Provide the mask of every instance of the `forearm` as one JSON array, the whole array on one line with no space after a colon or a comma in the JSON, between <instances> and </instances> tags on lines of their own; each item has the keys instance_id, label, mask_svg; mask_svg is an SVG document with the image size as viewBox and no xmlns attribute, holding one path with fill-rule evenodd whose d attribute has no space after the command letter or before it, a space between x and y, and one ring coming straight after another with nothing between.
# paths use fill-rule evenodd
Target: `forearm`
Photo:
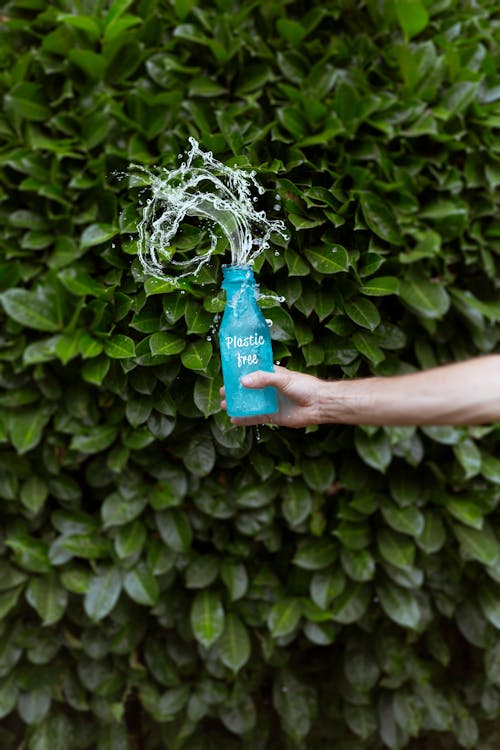
<instances>
[{"instance_id":1,"label":"forearm","mask_svg":"<svg viewBox=\"0 0 500 750\"><path fill-rule=\"evenodd\" d=\"M336 423L384 425L449 425L489 423L500 421L500 355L489 355L475 359L435 368L421 372L387 378L382 377L326 382L320 392L321 422Z\"/></svg>"}]
</instances>

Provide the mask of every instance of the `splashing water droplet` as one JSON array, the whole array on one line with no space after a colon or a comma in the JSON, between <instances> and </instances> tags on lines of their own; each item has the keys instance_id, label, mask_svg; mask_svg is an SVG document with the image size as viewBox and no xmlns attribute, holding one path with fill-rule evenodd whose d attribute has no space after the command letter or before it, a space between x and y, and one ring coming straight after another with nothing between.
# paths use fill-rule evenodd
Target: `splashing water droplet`
<instances>
[{"instance_id":1,"label":"splashing water droplet","mask_svg":"<svg viewBox=\"0 0 500 750\"><path fill-rule=\"evenodd\" d=\"M195 274L210 260L218 245L217 226L229 241L232 264L251 265L255 259L267 246L273 231L285 239L286 229L283 221L268 219L264 211L255 211L253 191L264 194L264 188L256 182L255 172L228 166L214 158L212 152L204 152L194 138L189 137L190 150L179 158L184 158L179 168L170 170L163 169L153 172L140 165L133 165L133 169L150 191L138 228L138 249L140 262L147 273L173 282L191 273ZM192 243L188 243L189 250L184 249L177 236L181 236L184 222L193 218L197 219L202 230L200 241L206 244L208 235L210 247L192 249ZM208 222L206 227L201 226L201 222Z\"/></svg>"}]
</instances>

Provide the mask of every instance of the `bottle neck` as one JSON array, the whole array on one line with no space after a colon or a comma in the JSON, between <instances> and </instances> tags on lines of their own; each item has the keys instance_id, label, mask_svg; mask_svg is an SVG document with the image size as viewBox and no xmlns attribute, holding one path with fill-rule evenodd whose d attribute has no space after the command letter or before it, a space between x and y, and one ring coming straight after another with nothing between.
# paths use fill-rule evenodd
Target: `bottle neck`
<instances>
[{"instance_id":1,"label":"bottle neck","mask_svg":"<svg viewBox=\"0 0 500 750\"><path fill-rule=\"evenodd\" d=\"M257 288L254 273L252 268L248 266L227 265L229 266L223 266L223 278L222 287L225 291L228 302L236 296L247 295L255 299Z\"/></svg>"}]
</instances>

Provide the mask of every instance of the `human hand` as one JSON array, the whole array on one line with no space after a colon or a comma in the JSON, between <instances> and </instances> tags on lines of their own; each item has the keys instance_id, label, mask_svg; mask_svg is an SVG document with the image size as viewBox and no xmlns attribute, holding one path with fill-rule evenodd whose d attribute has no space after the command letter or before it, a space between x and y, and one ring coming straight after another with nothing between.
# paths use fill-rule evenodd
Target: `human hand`
<instances>
[{"instance_id":1,"label":"human hand","mask_svg":"<svg viewBox=\"0 0 500 750\"><path fill-rule=\"evenodd\" d=\"M276 366L273 372L257 371L242 377L241 381L244 386L250 388L260 388L271 386L276 387L278 395L279 412L269 415L260 415L242 418L231 418L231 422L236 425L246 426L264 423L297 428L320 423L320 395L322 388L322 381L314 376L292 371L280 366ZM222 387L220 393L222 397L221 408L226 410L225 391Z\"/></svg>"}]
</instances>

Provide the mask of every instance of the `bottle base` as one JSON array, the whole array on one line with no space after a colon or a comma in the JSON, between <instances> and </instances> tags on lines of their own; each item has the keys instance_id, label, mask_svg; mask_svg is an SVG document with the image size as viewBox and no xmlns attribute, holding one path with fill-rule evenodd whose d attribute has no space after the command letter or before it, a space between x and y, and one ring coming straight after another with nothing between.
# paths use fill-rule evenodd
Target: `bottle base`
<instances>
[{"instance_id":1,"label":"bottle base","mask_svg":"<svg viewBox=\"0 0 500 750\"><path fill-rule=\"evenodd\" d=\"M229 417L242 418L276 414L279 410L277 395L275 387L268 387L264 389L252 390L241 387L235 398L229 398L227 401L227 413Z\"/></svg>"}]
</instances>

